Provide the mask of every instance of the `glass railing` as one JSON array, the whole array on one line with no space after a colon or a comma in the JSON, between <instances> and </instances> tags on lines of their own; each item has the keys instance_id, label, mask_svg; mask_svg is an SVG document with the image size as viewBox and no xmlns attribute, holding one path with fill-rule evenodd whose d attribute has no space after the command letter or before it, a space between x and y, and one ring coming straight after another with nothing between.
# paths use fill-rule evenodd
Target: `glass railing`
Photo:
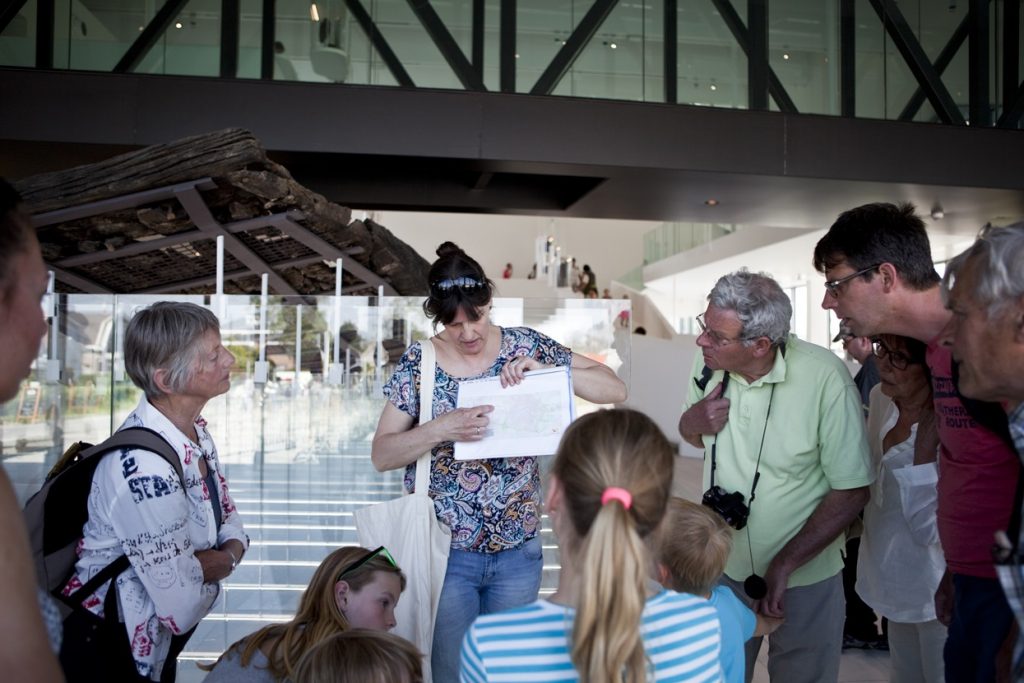
<instances>
[{"instance_id":1,"label":"glass railing","mask_svg":"<svg viewBox=\"0 0 1024 683\"><path fill-rule=\"evenodd\" d=\"M644 265L651 264L702 245L734 232L743 227L737 225L709 223L666 222L643 235Z\"/></svg>"},{"instance_id":2,"label":"glass railing","mask_svg":"<svg viewBox=\"0 0 1024 683\"><path fill-rule=\"evenodd\" d=\"M748 3L737 0L653 0L646 2L603 0L548 0L424 2L401 0L279 0L271 5L257 0L239 0L237 15L224 16L220 0L106 3L95 0L15 0L16 13L0 12L0 65L29 67L432 88L480 90L598 98L962 124L972 114L986 118L974 125L991 125L1015 101L1017 84L999 74L1019 72L1021 55L1004 51L1004 19L999 3L979 3L989 15L989 30L979 36L991 44L990 60L972 74L968 61L969 3L910 0L883 3L855 0L843 16L839 2L772 1L765 15L748 16ZM983 84L984 100L970 111L971 79ZM1016 127L1018 119L997 125ZM756 40L760 26L765 41Z\"/></svg>"},{"instance_id":3,"label":"glass railing","mask_svg":"<svg viewBox=\"0 0 1024 683\"><path fill-rule=\"evenodd\" d=\"M124 375L120 341L126 322L138 308L158 300L183 300L209 305L221 320L223 342L237 357L231 390L211 401L203 411L216 442L232 494L252 540L251 549L237 571L225 582L222 597L197 629L179 663L179 681L198 681L204 676L194 663L214 659L229 645L264 624L290 618L317 564L335 547L357 543L352 511L401 494L401 472L376 473L370 462L370 444L384 401L380 388L406 346L433 333L418 298L317 297L297 298L272 297L267 307L266 357L272 367L267 383L255 385L253 371L259 355L259 297L229 296L213 300L202 297L65 295L58 298L58 337L44 339L35 367L15 398L0 409L3 461L22 502L39 487L46 472L60 454L75 441L99 442L136 406L140 393ZM627 302L619 300L543 300L495 299L491 319L501 326L528 325L617 370L628 384L628 334L613 340L614 320ZM541 592L553 591L558 567L558 548L544 517L545 570ZM577 398L577 413L592 411L595 406ZM60 381L46 381L56 376L53 366L60 368Z\"/></svg>"}]
</instances>

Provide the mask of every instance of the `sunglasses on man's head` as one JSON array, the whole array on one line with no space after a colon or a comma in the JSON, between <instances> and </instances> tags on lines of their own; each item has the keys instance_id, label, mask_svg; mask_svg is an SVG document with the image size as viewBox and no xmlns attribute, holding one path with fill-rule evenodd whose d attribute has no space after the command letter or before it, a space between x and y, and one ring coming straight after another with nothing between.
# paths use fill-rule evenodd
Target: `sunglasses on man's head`
<instances>
[{"instance_id":1,"label":"sunglasses on man's head","mask_svg":"<svg viewBox=\"0 0 1024 683\"><path fill-rule=\"evenodd\" d=\"M358 560L350 564L341 570L336 578L336 582L342 580L346 575L355 571L377 556L381 556L394 568L399 569L398 563L384 546L381 546L371 551Z\"/></svg>"}]
</instances>

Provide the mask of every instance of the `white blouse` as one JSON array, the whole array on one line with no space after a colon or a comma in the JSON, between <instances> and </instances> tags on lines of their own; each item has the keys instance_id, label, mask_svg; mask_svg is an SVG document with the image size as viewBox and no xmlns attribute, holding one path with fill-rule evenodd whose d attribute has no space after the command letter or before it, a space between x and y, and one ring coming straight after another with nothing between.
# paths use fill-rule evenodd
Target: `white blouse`
<instances>
[{"instance_id":1,"label":"white blouse","mask_svg":"<svg viewBox=\"0 0 1024 683\"><path fill-rule=\"evenodd\" d=\"M158 432L178 451L185 479L184 494L176 472L160 455L140 449L107 454L96 469L88 502L89 518L86 522L75 573L63 592L69 595L124 552L132 564L117 580L119 606L139 674L157 681L167 656L172 635L187 633L210 611L220 591L219 583L204 583L202 567L194 552L215 548L232 539L241 541L247 549L248 539L222 475L215 445L201 416L195 423L199 443L194 443L143 397L121 428L143 426ZM199 457L203 457L218 483L222 522L218 533L210 496L199 468ZM85 607L102 617L109 581L84 602Z\"/></svg>"},{"instance_id":2,"label":"white blouse","mask_svg":"<svg viewBox=\"0 0 1024 683\"><path fill-rule=\"evenodd\" d=\"M882 453L882 441L898 420L898 411L894 403L876 387L871 392L868 425L868 435L873 460L878 475L871 487L871 498L864 511L864 531L860 543L856 590L866 604L883 616L897 623L920 623L936 619L934 595L945 569L945 563L937 532L936 516L938 471L936 463L913 465L917 425L913 426L908 439Z\"/></svg>"}]
</instances>

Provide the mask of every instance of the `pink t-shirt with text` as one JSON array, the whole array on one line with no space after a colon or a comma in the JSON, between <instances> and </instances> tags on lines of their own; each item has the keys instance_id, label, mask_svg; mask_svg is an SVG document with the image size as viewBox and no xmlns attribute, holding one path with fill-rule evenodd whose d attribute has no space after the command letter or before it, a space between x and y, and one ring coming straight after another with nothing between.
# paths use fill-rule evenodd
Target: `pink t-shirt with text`
<instances>
[{"instance_id":1,"label":"pink t-shirt with text","mask_svg":"<svg viewBox=\"0 0 1024 683\"><path fill-rule=\"evenodd\" d=\"M991 553L995 532L1007 528L1021 465L1016 453L997 435L981 425L970 416L955 391L952 379L952 360L950 348L938 345L935 339L928 345L926 360L931 372L938 432L941 443L939 465L937 521L939 534L949 570L955 573L995 579L996 574Z\"/></svg>"}]
</instances>

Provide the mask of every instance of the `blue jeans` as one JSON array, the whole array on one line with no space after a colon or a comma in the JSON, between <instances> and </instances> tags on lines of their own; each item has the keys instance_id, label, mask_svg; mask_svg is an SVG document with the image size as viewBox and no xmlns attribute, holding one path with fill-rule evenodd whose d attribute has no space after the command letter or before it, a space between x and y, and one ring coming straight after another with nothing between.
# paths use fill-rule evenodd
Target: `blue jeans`
<instances>
[{"instance_id":1,"label":"blue jeans","mask_svg":"<svg viewBox=\"0 0 1024 683\"><path fill-rule=\"evenodd\" d=\"M528 604L537 599L543 566L542 546L539 534L517 548L494 553L473 552L453 549L450 554L434 630L431 664L434 683L457 683L459 676L461 646L464 635L477 616L501 611Z\"/></svg>"},{"instance_id":2,"label":"blue jeans","mask_svg":"<svg viewBox=\"0 0 1024 683\"><path fill-rule=\"evenodd\" d=\"M946 683L987 683L996 679L995 659L1009 632L1013 617L998 579L976 577L953 573L954 597L953 614L944 650Z\"/></svg>"}]
</instances>

